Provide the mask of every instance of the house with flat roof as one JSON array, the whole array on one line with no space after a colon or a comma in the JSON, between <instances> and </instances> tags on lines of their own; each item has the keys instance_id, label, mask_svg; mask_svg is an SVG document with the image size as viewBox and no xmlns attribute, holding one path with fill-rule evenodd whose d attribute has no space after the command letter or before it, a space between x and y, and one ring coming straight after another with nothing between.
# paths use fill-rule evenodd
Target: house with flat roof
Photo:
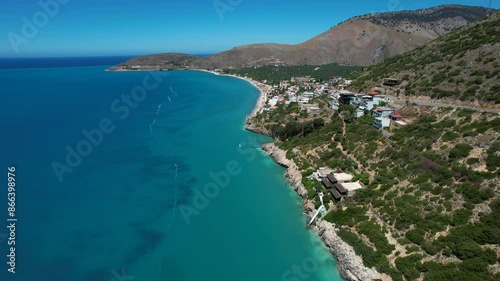
<instances>
[{"instance_id":1,"label":"house with flat roof","mask_svg":"<svg viewBox=\"0 0 500 281\"><path fill-rule=\"evenodd\" d=\"M318 179L327 178L333 171L334 170L328 167L320 167L316 172L315 174Z\"/></svg>"},{"instance_id":2,"label":"house with flat roof","mask_svg":"<svg viewBox=\"0 0 500 281\"><path fill-rule=\"evenodd\" d=\"M399 85L402 81L400 79L392 78L385 78L384 77L382 85L383 84L385 86L394 86Z\"/></svg>"},{"instance_id":3,"label":"house with flat roof","mask_svg":"<svg viewBox=\"0 0 500 281\"><path fill-rule=\"evenodd\" d=\"M379 117L388 117L395 112L395 109L387 107L378 107L374 109L373 114L374 116Z\"/></svg>"},{"instance_id":4,"label":"house with flat roof","mask_svg":"<svg viewBox=\"0 0 500 281\"><path fill-rule=\"evenodd\" d=\"M363 96L362 99L361 105L365 107L367 110L371 110L375 107L381 102L386 100L385 97L386 96L373 96L369 95L367 96Z\"/></svg>"},{"instance_id":5,"label":"house with flat roof","mask_svg":"<svg viewBox=\"0 0 500 281\"><path fill-rule=\"evenodd\" d=\"M341 90L339 97L339 102L340 104L344 104L349 105L355 99L356 95L356 94L350 92L342 91Z\"/></svg>"},{"instance_id":6,"label":"house with flat roof","mask_svg":"<svg viewBox=\"0 0 500 281\"><path fill-rule=\"evenodd\" d=\"M307 111L309 113L318 113L320 112L320 108L316 106L312 106L308 108Z\"/></svg>"},{"instance_id":7,"label":"house with flat roof","mask_svg":"<svg viewBox=\"0 0 500 281\"><path fill-rule=\"evenodd\" d=\"M310 99L305 97L299 96L299 99L298 97L297 102L301 103L302 104L308 104L310 101Z\"/></svg>"},{"instance_id":8,"label":"house with flat roof","mask_svg":"<svg viewBox=\"0 0 500 281\"><path fill-rule=\"evenodd\" d=\"M386 117L378 117L374 120L373 127L374 127L378 130L385 128L390 126L390 119Z\"/></svg>"},{"instance_id":9,"label":"house with flat roof","mask_svg":"<svg viewBox=\"0 0 500 281\"><path fill-rule=\"evenodd\" d=\"M338 183L351 181L354 177L353 175L345 173L333 173L333 177L335 181L334 183Z\"/></svg>"},{"instance_id":10,"label":"house with flat roof","mask_svg":"<svg viewBox=\"0 0 500 281\"><path fill-rule=\"evenodd\" d=\"M314 98L316 96L315 93L311 92L306 92L302 94L303 97L310 98Z\"/></svg>"},{"instance_id":11,"label":"house with flat roof","mask_svg":"<svg viewBox=\"0 0 500 281\"><path fill-rule=\"evenodd\" d=\"M359 189L362 189L363 187L359 182L360 181L355 182L352 182L340 183L334 186L339 190L342 188L346 191L349 196L350 196L354 195L355 191Z\"/></svg>"}]
</instances>

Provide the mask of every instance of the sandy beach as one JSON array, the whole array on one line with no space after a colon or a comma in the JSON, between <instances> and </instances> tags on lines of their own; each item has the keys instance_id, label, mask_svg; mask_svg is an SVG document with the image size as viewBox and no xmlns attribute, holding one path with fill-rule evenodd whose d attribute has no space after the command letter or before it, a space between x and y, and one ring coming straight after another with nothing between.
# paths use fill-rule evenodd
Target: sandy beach
<instances>
[{"instance_id":1,"label":"sandy beach","mask_svg":"<svg viewBox=\"0 0 500 281\"><path fill-rule=\"evenodd\" d=\"M221 74L217 72L201 69L192 69L196 71L201 71L211 73L215 75L222 76L228 76L243 80L244 80L250 83L259 90L259 97L252 111L247 117L246 119L252 118L256 116L258 112L261 112L267 100L267 96L270 90L271 90L271 86L265 84L247 77L243 77L235 75L227 74Z\"/></svg>"}]
</instances>

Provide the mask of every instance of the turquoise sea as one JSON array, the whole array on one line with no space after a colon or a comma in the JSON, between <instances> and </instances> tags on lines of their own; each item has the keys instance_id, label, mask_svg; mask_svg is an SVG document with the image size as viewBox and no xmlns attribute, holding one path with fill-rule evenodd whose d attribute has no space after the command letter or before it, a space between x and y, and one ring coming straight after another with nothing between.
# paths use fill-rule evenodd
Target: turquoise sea
<instances>
[{"instance_id":1,"label":"turquoise sea","mask_svg":"<svg viewBox=\"0 0 500 281\"><path fill-rule=\"evenodd\" d=\"M46 68L0 68L0 154L3 186L0 191L0 280L45 281L91 280L114 281L130 280L143 281L211 281L342 280L336 268L336 263L316 236L304 227L306 220L301 214L300 199L285 181L284 170L258 148L271 139L244 130L244 118L252 109L258 96L258 90L244 80L191 71L109 73L104 71L110 65L84 66L65 66ZM8 272L7 207L7 169L15 165L16 188L15 275Z\"/></svg>"}]
</instances>

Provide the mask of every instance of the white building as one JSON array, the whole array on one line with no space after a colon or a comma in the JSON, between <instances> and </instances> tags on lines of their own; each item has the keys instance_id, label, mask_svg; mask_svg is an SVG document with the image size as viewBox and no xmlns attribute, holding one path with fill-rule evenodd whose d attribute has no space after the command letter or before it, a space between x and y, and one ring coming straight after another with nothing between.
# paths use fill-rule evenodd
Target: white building
<instances>
[{"instance_id":1,"label":"white building","mask_svg":"<svg viewBox=\"0 0 500 281\"><path fill-rule=\"evenodd\" d=\"M390 119L385 117L379 117L375 119L373 126L377 129L379 130L390 126Z\"/></svg>"},{"instance_id":2,"label":"white building","mask_svg":"<svg viewBox=\"0 0 500 281\"><path fill-rule=\"evenodd\" d=\"M315 106L312 106L308 108L307 111L309 113L318 113L320 112L320 108Z\"/></svg>"},{"instance_id":3,"label":"white building","mask_svg":"<svg viewBox=\"0 0 500 281\"><path fill-rule=\"evenodd\" d=\"M379 117L387 117L394 113L395 111L395 109L386 107L378 107L373 111L373 115Z\"/></svg>"},{"instance_id":4,"label":"white building","mask_svg":"<svg viewBox=\"0 0 500 281\"><path fill-rule=\"evenodd\" d=\"M320 167L316 172L314 175L317 180L322 180L320 179L325 178L334 171L332 169L328 167Z\"/></svg>"},{"instance_id":5,"label":"white building","mask_svg":"<svg viewBox=\"0 0 500 281\"><path fill-rule=\"evenodd\" d=\"M371 97L373 96L363 96L363 106L367 108L369 110L371 110L381 102L384 101L386 101L385 97L379 96Z\"/></svg>"},{"instance_id":6,"label":"white building","mask_svg":"<svg viewBox=\"0 0 500 281\"><path fill-rule=\"evenodd\" d=\"M356 110L354 114L355 118L359 118L363 116L364 116L364 110L360 108L356 109Z\"/></svg>"},{"instance_id":7,"label":"white building","mask_svg":"<svg viewBox=\"0 0 500 281\"><path fill-rule=\"evenodd\" d=\"M344 173L333 173L333 175L336 181L341 182L347 182L352 180L354 176L350 174Z\"/></svg>"},{"instance_id":8,"label":"white building","mask_svg":"<svg viewBox=\"0 0 500 281\"><path fill-rule=\"evenodd\" d=\"M351 182L341 183L338 184L346 190L348 194L348 196L350 196L354 195L355 191L359 189L362 189L363 187L359 182L359 181L355 182Z\"/></svg>"},{"instance_id":9,"label":"white building","mask_svg":"<svg viewBox=\"0 0 500 281\"><path fill-rule=\"evenodd\" d=\"M314 98L315 96L316 95L312 92L306 92L302 94L303 97L310 98Z\"/></svg>"},{"instance_id":10,"label":"white building","mask_svg":"<svg viewBox=\"0 0 500 281\"><path fill-rule=\"evenodd\" d=\"M275 106L279 101L280 100L278 96L275 96L271 99L270 99L268 103L273 106Z\"/></svg>"},{"instance_id":11,"label":"white building","mask_svg":"<svg viewBox=\"0 0 500 281\"><path fill-rule=\"evenodd\" d=\"M303 97L299 97L297 101L300 103L304 103L305 104L309 103L310 99L308 98Z\"/></svg>"}]
</instances>

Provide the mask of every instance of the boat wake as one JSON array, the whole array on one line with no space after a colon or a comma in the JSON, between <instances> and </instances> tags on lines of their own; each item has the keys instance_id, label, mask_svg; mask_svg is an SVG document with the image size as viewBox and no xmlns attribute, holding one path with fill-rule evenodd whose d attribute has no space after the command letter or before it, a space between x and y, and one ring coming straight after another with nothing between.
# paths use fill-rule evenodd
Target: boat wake
<instances>
[{"instance_id":1,"label":"boat wake","mask_svg":"<svg viewBox=\"0 0 500 281\"><path fill-rule=\"evenodd\" d=\"M170 91L176 96L179 95L171 88L173 87L170 87Z\"/></svg>"},{"instance_id":2,"label":"boat wake","mask_svg":"<svg viewBox=\"0 0 500 281\"><path fill-rule=\"evenodd\" d=\"M178 202L178 198L177 187L176 184L174 188L175 192L175 199L173 209L172 215L171 219L173 220L175 217L175 210ZM178 167L176 163L174 161L175 171L175 177L174 182L177 182L178 172ZM170 225L169 226L170 228Z\"/></svg>"},{"instance_id":3,"label":"boat wake","mask_svg":"<svg viewBox=\"0 0 500 281\"><path fill-rule=\"evenodd\" d=\"M150 124L149 127L150 135L155 139L157 139L157 137L153 130L153 127L156 121L157 117L158 117L162 107L163 106L165 102L164 102L160 104L157 109L156 114L154 118ZM170 87L170 90L174 95L175 96L179 95L174 91L172 87ZM170 96L167 96L168 102L172 102L172 100Z\"/></svg>"},{"instance_id":4,"label":"boat wake","mask_svg":"<svg viewBox=\"0 0 500 281\"><path fill-rule=\"evenodd\" d=\"M174 182L173 184L175 193L174 204L172 210L172 215L166 227L163 240L163 244L162 255L160 258L159 267L158 265L157 279L155 280L159 280L159 276L160 277L163 264L163 257L165 256L165 252L166 248L165 247L167 236L168 233L172 225L172 223L175 217L176 209L178 202L177 177L178 179L178 166L176 162L172 162L175 167L175 173ZM172 151L171 149L171 153L172 155Z\"/></svg>"},{"instance_id":5,"label":"boat wake","mask_svg":"<svg viewBox=\"0 0 500 281\"><path fill-rule=\"evenodd\" d=\"M153 125L154 125L159 114L164 103L161 103L157 108L156 114L153 120L149 126L150 134L154 139L157 139L157 136L154 134L153 129Z\"/></svg>"}]
</instances>

